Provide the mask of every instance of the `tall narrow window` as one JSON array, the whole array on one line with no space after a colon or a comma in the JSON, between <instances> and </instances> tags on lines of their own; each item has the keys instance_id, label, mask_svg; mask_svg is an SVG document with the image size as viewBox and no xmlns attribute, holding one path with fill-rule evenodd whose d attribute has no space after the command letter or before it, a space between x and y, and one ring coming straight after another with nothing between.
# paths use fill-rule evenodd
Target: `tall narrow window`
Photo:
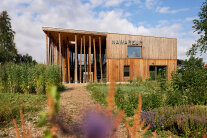
<instances>
[{"instance_id":1,"label":"tall narrow window","mask_svg":"<svg viewBox=\"0 0 207 138\"><path fill-rule=\"evenodd\" d=\"M157 80L159 78L166 78L166 71L167 67L165 66L150 66L149 68L150 78L153 80Z\"/></svg>"},{"instance_id":2,"label":"tall narrow window","mask_svg":"<svg viewBox=\"0 0 207 138\"><path fill-rule=\"evenodd\" d=\"M129 72L130 70L130 66L126 65L128 66L124 66L124 77L129 77L130 76L130 72Z\"/></svg>"},{"instance_id":3,"label":"tall narrow window","mask_svg":"<svg viewBox=\"0 0 207 138\"><path fill-rule=\"evenodd\" d=\"M142 47L138 46L128 46L127 49L127 57L130 58L141 58L142 57L141 52L142 54L141 50L142 52Z\"/></svg>"}]
</instances>

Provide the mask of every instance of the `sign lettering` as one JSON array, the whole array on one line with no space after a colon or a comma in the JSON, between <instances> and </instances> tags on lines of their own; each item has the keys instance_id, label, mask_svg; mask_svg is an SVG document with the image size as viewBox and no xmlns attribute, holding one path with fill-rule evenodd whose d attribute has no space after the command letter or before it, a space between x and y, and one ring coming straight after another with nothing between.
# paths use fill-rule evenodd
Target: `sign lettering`
<instances>
[{"instance_id":1,"label":"sign lettering","mask_svg":"<svg viewBox=\"0 0 207 138\"><path fill-rule=\"evenodd\" d=\"M122 45L126 44L124 45L133 45L142 46L143 45L143 41L127 40L129 41L125 40L112 40L112 44L118 45L118 44Z\"/></svg>"}]
</instances>

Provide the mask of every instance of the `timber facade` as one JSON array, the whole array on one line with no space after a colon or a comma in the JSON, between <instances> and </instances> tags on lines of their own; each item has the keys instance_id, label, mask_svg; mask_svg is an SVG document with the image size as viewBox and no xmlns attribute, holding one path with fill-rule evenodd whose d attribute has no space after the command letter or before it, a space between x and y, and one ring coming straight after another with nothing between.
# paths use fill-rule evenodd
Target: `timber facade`
<instances>
[{"instance_id":1,"label":"timber facade","mask_svg":"<svg viewBox=\"0 0 207 138\"><path fill-rule=\"evenodd\" d=\"M133 35L98 32L85 31L68 29L51 28L47 27L43 27L43 31L45 32L46 36L46 59L47 64L55 64L60 65L62 73L62 82L71 83L103 82L104 81L111 82L113 78L118 82L122 82L139 77L143 79L150 78L155 80L159 77L164 77L171 80L171 72L176 70L177 66L177 39L175 38L156 37L150 36Z\"/></svg>"}]
</instances>

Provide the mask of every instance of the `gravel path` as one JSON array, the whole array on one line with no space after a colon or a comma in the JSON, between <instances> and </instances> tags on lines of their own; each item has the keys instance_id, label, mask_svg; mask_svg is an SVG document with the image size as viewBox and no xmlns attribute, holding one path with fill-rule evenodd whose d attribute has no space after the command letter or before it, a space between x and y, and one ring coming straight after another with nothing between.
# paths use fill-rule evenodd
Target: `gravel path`
<instances>
[{"instance_id":1,"label":"gravel path","mask_svg":"<svg viewBox=\"0 0 207 138\"><path fill-rule=\"evenodd\" d=\"M85 113L90 110L94 110L96 108L96 104L91 98L90 93L86 90L84 85L80 85L76 84L78 85L68 85L68 89L63 92L61 92L61 103L59 113L57 119L59 123L62 128L66 133L61 132L63 131L58 131L58 137L63 138L80 138L83 137L79 135L80 133L80 125L82 118L83 120L84 113ZM43 135L43 132L45 128L37 128L35 123L37 122L39 118L37 117L29 117L31 121L27 121L27 117L25 117L25 125L27 129L31 130L32 134L32 137L39 137ZM10 138L15 137L15 131L14 126L11 126L11 127L3 129L0 130L0 136L8 137ZM120 125L118 129L117 136L118 138L122 138L126 137L125 131L124 127ZM31 115L27 115L25 116L29 116Z\"/></svg>"},{"instance_id":2,"label":"gravel path","mask_svg":"<svg viewBox=\"0 0 207 138\"><path fill-rule=\"evenodd\" d=\"M87 91L86 90L84 86L80 85L74 85L67 90L61 94L61 103L60 114L61 122L65 122L69 124L65 124L63 125L70 129L78 128L75 130L73 130L74 134L68 135L67 136L65 135L60 134L61 137L82 137L75 135L79 132L78 127L79 129L79 124L81 121L84 115L84 113L88 111L89 110L94 110L96 107L96 103L92 100L89 92ZM125 132L125 128L123 126L119 126L117 134L117 137L122 138L126 137L126 134L122 132ZM74 132L75 131L77 132Z\"/></svg>"}]
</instances>

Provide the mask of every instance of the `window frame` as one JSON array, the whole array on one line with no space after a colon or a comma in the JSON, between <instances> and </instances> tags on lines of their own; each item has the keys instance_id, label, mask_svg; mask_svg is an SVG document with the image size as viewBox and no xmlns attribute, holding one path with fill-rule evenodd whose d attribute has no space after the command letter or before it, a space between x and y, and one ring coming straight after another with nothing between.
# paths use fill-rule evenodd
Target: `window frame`
<instances>
[{"instance_id":1,"label":"window frame","mask_svg":"<svg viewBox=\"0 0 207 138\"><path fill-rule=\"evenodd\" d=\"M127 58L132 59L143 59L143 53L142 46L132 45L127 45ZM141 49L141 53L140 51L141 57L129 57L128 54L128 47L140 47Z\"/></svg>"},{"instance_id":2,"label":"window frame","mask_svg":"<svg viewBox=\"0 0 207 138\"><path fill-rule=\"evenodd\" d=\"M130 65L124 65L123 72L124 79L125 78L129 78L130 76ZM129 67L129 75L127 76L125 76L125 67Z\"/></svg>"},{"instance_id":3,"label":"window frame","mask_svg":"<svg viewBox=\"0 0 207 138\"><path fill-rule=\"evenodd\" d=\"M166 67L165 77L166 75L165 79L168 79L168 66L166 65L149 65L149 77L151 77L150 74L150 67L155 67L155 72L154 70L155 74L154 72L155 79L153 80L157 80L158 76L158 67Z\"/></svg>"}]
</instances>

